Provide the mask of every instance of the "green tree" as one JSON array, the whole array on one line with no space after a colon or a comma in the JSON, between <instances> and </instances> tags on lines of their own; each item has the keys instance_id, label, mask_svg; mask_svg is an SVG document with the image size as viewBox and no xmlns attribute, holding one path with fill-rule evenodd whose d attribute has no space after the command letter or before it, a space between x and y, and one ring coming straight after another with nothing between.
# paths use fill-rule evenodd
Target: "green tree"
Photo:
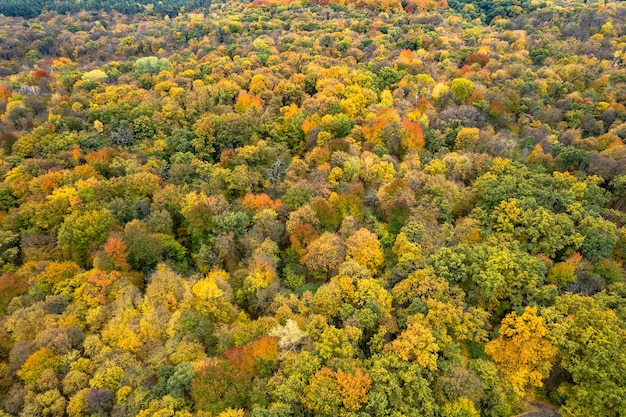
<instances>
[{"instance_id":1,"label":"green tree","mask_svg":"<svg viewBox=\"0 0 626 417\"><path fill-rule=\"evenodd\" d=\"M424 369L417 363L407 363L392 355L376 355L371 360L372 365L368 371L372 381L372 388L368 394L369 399L366 410L376 416L410 415L415 414L430 417L435 416L439 408L435 400L429 383L424 373Z\"/></svg>"},{"instance_id":2,"label":"green tree","mask_svg":"<svg viewBox=\"0 0 626 417\"><path fill-rule=\"evenodd\" d=\"M316 343L316 349L319 350L320 356L326 360L329 360L335 358L351 358L354 354L354 350L347 334L343 329L338 329L333 326L328 326L323 332L318 343Z\"/></svg>"},{"instance_id":3,"label":"green tree","mask_svg":"<svg viewBox=\"0 0 626 417\"><path fill-rule=\"evenodd\" d=\"M563 404L562 411L565 415L578 416L591 415L620 416L626 412L626 354L623 347L626 342L626 332L624 328L624 317L615 313L615 305L612 299L601 293L593 297L570 294L566 294L557 298L553 307L547 308L543 314L549 331L547 338L555 345L559 365L571 375L571 380L562 382L551 395Z\"/></svg>"},{"instance_id":4,"label":"green tree","mask_svg":"<svg viewBox=\"0 0 626 417\"><path fill-rule=\"evenodd\" d=\"M476 244L465 243L449 248L443 248L436 254L432 258L435 273L453 283L457 283L467 294L466 302L493 311L505 299L511 307L522 307L533 303L537 303L550 298L553 291L543 285L547 270L546 265L537 258L519 250L515 245L510 245L493 238L487 242Z\"/></svg>"},{"instance_id":5,"label":"green tree","mask_svg":"<svg viewBox=\"0 0 626 417\"><path fill-rule=\"evenodd\" d=\"M133 67L136 77L145 74L156 75L162 71L171 69L171 64L167 58L160 58L153 56L148 57L144 57L137 59L133 65Z\"/></svg>"},{"instance_id":6,"label":"green tree","mask_svg":"<svg viewBox=\"0 0 626 417\"><path fill-rule=\"evenodd\" d=\"M66 218L59 231L58 238L58 242L64 257L84 267L88 267L91 262L90 256L94 249L105 242L108 236L109 232L115 221L113 216L107 209L90 211L83 214L76 212Z\"/></svg>"},{"instance_id":7,"label":"green tree","mask_svg":"<svg viewBox=\"0 0 626 417\"><path fill-rule=\"evenodd\" d=\"M139 220L134 220L126 225L124 232L124 241L126 242L128 251L128 262L133 270L147 273L153 270L161 258L161 252L163 248L160 240L155 236L148 233L145 224Z\"/></svg>"},{"instance_id":8,"label":"green tree","mask_svg":"<svg viewBox=\"0 0 626 417\"><path fill-rule=\"evenodd\" d=\"M10 231L6 230L2 230L0 233L0 266L4 271L8 266L16 260L19 250L18 245L19 239L19 235Z\"/></svg>"},{"instance_id":9,"label":"green tree","mask_svg":"<svg viewBox=\"0 0 626 417\"><path fill-rule=\"evenodd\" d=\"M475 86L473 82L465 78L456 78L451 81L450 89L454 94L458 102L462 104L466 102L471 95L475 88Z\"/></svg>"}]
</instances>

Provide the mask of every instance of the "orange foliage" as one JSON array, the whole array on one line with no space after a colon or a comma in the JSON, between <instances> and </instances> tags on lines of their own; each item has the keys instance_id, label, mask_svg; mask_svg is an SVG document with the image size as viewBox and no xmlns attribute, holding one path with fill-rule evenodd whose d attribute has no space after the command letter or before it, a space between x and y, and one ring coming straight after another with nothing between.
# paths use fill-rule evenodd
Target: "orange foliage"
<instances>
[{"instance_id":1,"label":"orange foliage","mask_svg":"<svg viewBox=\"0 0 626 417\"><path fill-rule=\"evenodd\" d=\"M338 370L335 375L335 380L342 397L344 407L348 410L353 411L358 411L363 404L367 402L367 394L372 384L371 378L366 374L357 368L351 373L346 373L341 370Z\"/></svg>"},{"instance_id":2,"label":"orange foliage","mask_svg":"<svg viewBox=\"0 0 626 417\"><path fill-rule=\"evenodd\" d=\"M363 126L362 131L364 137L366 141L371 142L375 144L382 144L381 134L384 128L388 123L388 121L381 119L374 119L367 124L369 125Z\"/></svg>"},{"instance_id":3,"label":"orange foliage","mask_svg":"<svg viewBox=\"0 0 626 417\"><path fill-rule=\"evenodd\" d=\"M37 276L36 280L39 285L50 286L58 284L72 279L80 271L80 267L75 263L68 261L62 262L52 262Z\"/></svg>"},{"instance_id":4,"label":"orange foliage","mask_svg":"<svg viewBox=\"0 0 626 417\"><path fill-rule=\"evenodd\" d=\"M89 152L84 156L88 164L93 166L93 165L97 166L103 164L109 165L112 160L111 150L107 148L103 148L98 150Z\"/></svg>"},{"instance_id":5,"label":"orange foliage","mask_svg":"<svg viewBox=\"0 0 626 417\"><path fill-rule=\"evenodd\" d=\"M40 185L40 190L46 194L50 194L54 189L58 188L59 184L53 176L48 175L43 178L43 179Z\"/></svg>"},{"instance_id":6,"label":"orange foliage","mask_svg":"<svg viewBox=\"0 0 626 417\"><path fill-rule=\"evenodd\" d=\"M257 111L262 111L262 104L260 98L256 96L252 95L245 91L241 91L238 96L235 106L235 110L239 113L244 113L250 110L254 109Z\"/></svg>"},{"instance_id":7,"label":"orange foliage","mask_svg":"<svg viewBox=\"0 0 626 417\"><path fill-rule=\"evenodd\" d=\"M497 101L492 101L489 106L489 113L495 116L499 116L505 112L505 108L503 104Z\"/></svg>"},{"instance_id":8,"label":"orange foliage","mask_svg":"<svg viewBox=\"0 0 626 417\"><path fill-rule=\"evenodd\" d=\"M401 50L397 61L399 65L410 65L413 60L413 53L411 50L405 49Z\"/></svg>"},{"instance_id":9,"label":"orange foliage","mask_svg":"<svg viewBox=\"0 0 626 417\"><path fill-rule=\"evenodd\" d=\"M617 139L612 142L611 142L607 148L608 149L612 149L624 146L624 144L622 140L621 139Z\"/></svg>"},{"instance_id":10,"label":"orange foliage","mask_svg":"<svg viewBox=\"0 0 626 417\"><path fill-rule=\"evenodd\" d=\"M255 367L256 363L256 359L253 355L253 349L249 346L245 346L241 347L237 347L231 348L225 351L224 355L230 364L238 371L248 375L254 375L256 371Z\"/></svg>"},{"instance_id":11,"label":"orange foliage","mask_svg":"<svg viewBox=\"0 0 626 417\"><path fill-rule=\"evenodd\" d=\"M304 255L304 249L312 242L318 238L318 234L311 224L296 224L293 233L289 237L292 248L297 251L300 255Z\"/></svg>"},{"instance_id":12,"label":"orange foliage","mask_svg":"<svg viewBox=\"0 0 626 417\"><path fill-rule=\"evenodd\" d=\"M193 380L190 394L194 402L196 410L200 412L205 411L210 411L209 414L203 413L202 415L210 415L215 416L228 408L239 405L242 397L245 397L252 388L252 380L251 376L244 373L235 371L228 361L220 360L210 360L200 365L199 372Z\"/></svg>"},{"instance_id":13,"label":"orange foliage","mask_svg":"<svg viewBox=\"0 0 626 417\"><path fill-rule=\"evenodd\" d=\"M330 171L330 164L327 162L325 162L319 165L318 164L318 169L326 171Z\"/></svg>"},{"instance_id":14,"label":"orange foliage","mask_svg":"<svg viewBox=\"0 0 626 417\"><path fill-rule=\"evenodd\" d=\"M242 205L245 210L252 211L260 211L266 209L271 209L276 210L282 203L281 199L272 200L268 195L264 193L258 194L249 194L251 193L245 195L242 201Z\"/></svg>"},{"instance_id":15,"label":"orange foliage","mask_svg":"<svg viewBox=\"0 0 626 417\"><path fill-rule=\"evenodd\" d=\"M38 69L33 72L33 75L35 82L38 82L43 78L47 79L51 77L50 76L45 70L41 69Z\"/></svg>"},{"instance_id":16,"label":"orange foliage","mask_svg":"<svg viewBox=\"0 0 626 417\"><path fill-rule=\"evenodd\" d=\"M79 161L81 156L82 156L82 150L79 148L81 147L75 146L71 151L71 155L74 162L78 164Z\"/></svg>"},{"instance_id":17,"label":"orange foliage","mask_svg":"<svg viewBox=\"0 0 626 417\"><path fill-rule=\"evenodd\" d=\"M481 65L479 66L483 67L489 63L490 59L486 54L476 53L468 55L465 59L464 62L465 65L471 65L475 63Z\"/></svg>"},{"instance_id":18,"label":"orange foliage","mask_svg":"<svg viewBox=\"0 0 626 417\"><path fill-rule=\"evenodd\" d=\"M385 120L389 122L400 122L400 117L397 111L392 108L385 108L378 113L378 118Z\"/></svg>"},{"instance_id":19,"label":"orange foliage","mask_svg":"<svg viewBox=\"0 0 626 417\"><path fill-rule=\"evenodd\" d=\"M278 358L279 350L278 339L271 336L265 335L251 343L252 353L255 358L267 361L276 361Z\"/></svg>"},{"instance_id":20,"label":"orange foliage","mask_svg":"<svg viewBox=\"0 0 626 417\"><path fill-rule=\"evenodd\" d=\"M466 235L466 240L471 243L476 243L481 241L481 239L480 228L476 227L472 227L468 232L467 237Z\"/></svg>"},{"instance_id":21,"label":"orange foliage","mask_svg":"<svg viewBox=\"0 0 626 417\"><path fill-rule=\"evenodd\" d=\"M483 93L478 91L474 91L467 101L470 103L474 103L485 99L485 97Z\"/></svg>"},{"instance_id":22,"label":"orange foliage","mask_svg":"<svg viewBox=\"0 0 626 417\"><path fill-rule=\"evenodd\" d=\"M23 281L19 276L11 274L5 273L0 276L0 310L5 305L10 302L12 298L27 291L29 286L27 282Z\"/></svg>"},{"instance_id":23,"label":"orange foliage","mask_svg":"<svg viewBox=\"0 0 626 417\"><path fill-rule=\"evenodd\" d=\"M582 261L582 256L580 253L576 252L566 259L565 262L575 267L579 267L579 266Z\"/></svg>"},{"instance_id":24,"label":"orange foliage","mask_svg":"<svg viewBox=\"0 0 626 417\"><path fill-rule=\"evenodd\" d=\"M601 151L607 149L610 144L617 139L616 136L610 133L606 133L597 137L597 143L596 150Z\"/></svg>"},{"instance_id":25,"label":"orange foliage","mask_svg":"<svg viewBox=\"0 0 626 417\"><path fill-rule=\"evenodd\" d=\"M418 101L417 108L418 111L423 112L428 109L433 107L432 103L427 99L423 97L420 97Z\"/></svg>"},{"instance_id":26,"label":"orange foliage","mask_svg":"<svg viewBox=\"0 0 626 417\"><path fill-rule=\"evenodd\" d=\"M382 136L384 128L390 123L395 122L400 123L400 116L393 108L387 108L382 110L378 113L376 118L371 119L367 124L362 127L362 132L365 139L375 145L383 145L383 140Z\"/></svg>"},{"instance_id":27,"label":"orange foliage","mask_svg":"<svg viewBox=\"0 0 626 417\"><path fill-rule=\"evenodd\" d=\"M309 134L309 133L313 128L317 127L317 123L309 119L305 119L302 124L301 128L305 136Z\"/></svg>"},{"instance_id":28,"label":"orange foliage","mask_svg":"<svg viewBox=\"0 0 626 417\"><path fill-rule=\"evenodd\" d=\"M236 156L234 150L230 149L226 149L221 153L220 158L220 164L223 166L227 166Z\"/></svg>"},{"instance_id":29,"label":"orange foliage","mask_svg":"<svg viewBox=\"0 0 626 417\"><path fill-rule=\"evenodd\" d=\"M610 107L611 108L617 112L626 112L626 107L624 104L615 102L616 103L612 103Z\"/></svg>"},{"instance_id":30,"label":"orange foliage","mask_svg":"<svg viewBox=\"0 0 626 417\"><path fill-rule=\"evenodd\" d=\"M257 364L257 360L274 361L278 360L279 349L278 340L274 337L265 335L249 344L242 347L235 347L228 349L224 352L224 356L237 373L252 376L258 374Z\"/></svg>"},{"instance_id":31,"label":"orange foliage","mask_svg":"<svg viewBox=\"0 0 626 417\"><path fill-rule=\"evenodd\" d=\"M353 369L350 373L340 370L336 372L327 367L322 367L311 379L308 386L306 387L303 401L306 407L318 414L342 415L345 414L344 410L339 411L336 409L342 405L349 412L355 412L361 409L362 405L368 402L367 394L372 384L371 378L359 369Z\"/></svg>"},{"instance_id":32,"label":"orange foliage","mask_svg":"<svg viewBox=\"0 0 626 417\"><path fill-rule=\"evenodd\" d=\"M126 243L120 238L111 236L107 241L104 246L104 250L105 254L109 257L115 268L124 271L130 269L127 259L128 255Z\"/></svg>"},{"instance_id":33,"label":"orange foliage","mask_svg":"<svg viewBox=\"0 0 626 417\"><path fill-rule=\"evenodd\" d=\"M11 97L12 93L7 87L0 85L0 98L7 99Z\"/></svg>"},{"instance_id":34,"label":"orange foliage","mask_svg":"<svg viewBox=\"0 0 626 417\"><path fill-rule=\"evenodd\" d=\"M86 293L98 303L105 304L107 300L107 291L114 282L121 277L120 273L116 271L109 273L103 271L95 270L87 277Z\"/></svg>"},{"instance_id":35,"label":"orange foliage","mask_svg":"<svg viewBox=\"0 0 626 417\"><path fill-rule=\"evenodd\" d=\"M383 145L383 131L388 124L393 122L400 123L400 117L396 110L389 108L385 108L380 111L375 118L371 119L367 124L362 127L362 133L365 139L375 145Z\"/></svg>"},{"instance_id":36,"label":"orange foliage","mask_svg":"<svg viewBox=\"0 0 626 417\"><path fill-rule=\"evenodd\" d=\"M56 132L56 126L51 122L47 122L43 124L44 130L45 128L46 133L51 134Z\"/></svg>"},{"instance_id":37,"label":"orange foliage","mask_svg":"<svg viewBox=\"0 0 626 417\"><path fill-rule=\"evenodd\" d=\"M460 67L460 72L461 72L460 76L462 77L466 77L466 78L473 74L474 72L469 65L464 65Z\"/></svg>"},{"instance_id":38,"label":"orange foliage","mask_svg":"<svg viewBox=\"0 0 626 417\"><path fill-rule=\"evenodd\" d=\"M405 131L405 137L404 144L408 151L415 150L420 150L424 147L425 143L423 129L419 123L412 122L408 119L404 119L401 124Z\"/></svg>"},{"instance_id":39,"label":"orange foliage","mask_svg":"<svg viewBox=\"0 0 626 417\"><path fill-rule=\"evenodd\" d=\"M98 176L98 173L91 166L87 165L81 165L74 168L74 174L77 179L85 179L94 178Z\"/></svg>"}]
</instances>

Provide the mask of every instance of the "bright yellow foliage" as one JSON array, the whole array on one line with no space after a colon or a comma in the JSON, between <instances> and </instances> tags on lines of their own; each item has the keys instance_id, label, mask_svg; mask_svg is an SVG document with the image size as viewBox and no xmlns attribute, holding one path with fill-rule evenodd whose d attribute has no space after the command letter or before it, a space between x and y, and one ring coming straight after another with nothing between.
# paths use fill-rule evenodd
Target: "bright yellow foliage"
<instances>
[{"instance_id":1,"label":"bright yellow foliage","mask_svg":"<svg viewBox=\"0 0 626 417\"><path fill-rule=\"evenodd\" d=\"M491 356L502 372L506 381L511 385L516 395L521 399L529 396L531 387L539 387L543 385L542 380L547 377L551 368L551 362L555 354L553 345L544 338L548 332L542 317L538 316L536 307L527 307L520 317L514 311L506 316L502 321L498 337L487 344L485 348L486 353Z\"/></svg>"},{"instance_id":2,"label":"bright yellow foliage","mask_svg":"<svg viewBox=\"0 0 626 417\"><path fill-rule=\"evenodd\" d=\"M199 281L192 287L192 291L195 296L204 301L209 301L217 299L223 297L223 292L219 288L212 277L208 277Z\"/></svg>"},{"instance_id":3,"label":"bright yellow foliage","mask_svg":"<svg viewBox=\"0 0 626 417\"><path fill-rule=\"evenodd\" d=\"M408 323L407 327L396 340L385 346L386 351L394 354L404 361L409 362L414 362L427 369L436 371L439 346L435 343L435 339L430 330L422 324L424 317L421 313L408 318Z\"/></svg>"},{"instance_id":4,"label":"bright yellow foliage","mask_svg":"<svg viewBox=\"0 0 626 417\"><path fill-rule=\"evenodd\" d=\"M352 235L346 242L347 249L346 254L346 259L352 259L361 265L366 267L374 274L378 273L380 268L384 262L384 255L379 242L377 236L365 228L362 228Z\"/></svg>"}]
</instances>

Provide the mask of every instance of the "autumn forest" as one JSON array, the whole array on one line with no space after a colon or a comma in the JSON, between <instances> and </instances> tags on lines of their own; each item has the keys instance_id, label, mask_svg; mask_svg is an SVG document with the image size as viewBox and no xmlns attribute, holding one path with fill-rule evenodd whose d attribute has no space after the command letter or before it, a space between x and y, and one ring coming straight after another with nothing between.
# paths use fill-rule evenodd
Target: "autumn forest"
<instances>
[{"instance_id":1,"label":"autumn forest","mask_svg":"<svg viewBox=\"0 0 626 417\"><path fill-rule=\"evenodd\" d=\"M0 417L506 417L522 413L538 401L567 417L626 417L626 67L626 3L618 1L534 0L179 0L158 2L115 0L7 0L0 3Z\"/></svg>"}]
</instances>

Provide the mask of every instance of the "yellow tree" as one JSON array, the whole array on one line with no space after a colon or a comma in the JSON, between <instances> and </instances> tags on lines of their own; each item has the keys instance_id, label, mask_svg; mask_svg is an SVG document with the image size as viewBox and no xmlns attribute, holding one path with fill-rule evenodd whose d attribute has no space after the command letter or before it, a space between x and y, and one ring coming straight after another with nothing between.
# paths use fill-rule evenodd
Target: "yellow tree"
<instances>
[{"instance_id":1,"label":"yellow tree","mask_svg":"<svg viewBox=\"0 0 626 417\"><path fill-rule=\"evenodd\" d=\"M514 392L520 399L526 398L531 387L541 387L543 378L547 377L551 368L551 361L554 356L554 347L545 337L548 332L542 317L538 316L536 307L527 307L520 317L514 311L506 316L502 321L499 331L499 337L488 343L485 348L486 353L492 357L503 374L506 381L511 384Z\"/></svg>"},{"instance_id":2,"label":"yellow tree","mask_svg":"<svg viewBox=\"0 0 626 417\"><path fill-rule=\"evenodd\" d=\"M326 232L310 244L306 254L300 261L312 271L319 271L325 274L326 279L330 278L334 270L341 264L345 257L345 248L341 238L335 233Z\"/></svg>"},{"instance_id":3,"label":"yellow tree","mask_svg":"<svg viewBox=\"0 0 626 417\"><path fill-rule=\"evenodd\" d=\"M352 259L361 265L369 269L374 274L378 273L384 261L384 254L382 250L378 239L375 234L364 228L362 228L352 235L346 242L346 259L348 260Z\"/></svg>"},{"instance_id":4,"label":"yellow tree","mask_svg":"<svg viewBox=\"0 0 626 417\"><path fill-rule=\"evenodd\" d=\"M261 253L255 253L250 263L249 269L249 273L246 277L246 283L250 291L255 291L267 288L270 284L276 280L277 276L275 265L275 262L268 255Z\"/></svg>"},{"instance_id":5,"label":"yellow tree","mask_svg":"<svg viewBox=\"0 0 626 417\"><path fill-rule=\"evenodd\" d=\"M392 353L405 362L414 362L424 368L431 370L436 370L439 347L435 342L435 338L429 329L423 324L424 316L420 314L408 317L407 324L407 328L392 342L386 345L385 351Z\"/></svg>"},{"instance_id":6,"label":"yellow tree","mask_svg":"<svg viewBox=\"0 0 626 417\"><path fill-rule=\"evenodd\" d=\"M331 369L325 367L315 373L305 388L305 392L302 401L305 407L314 412L316 415L325 416L339 415L339 410L342 404L342 398L335 384L334 373Z\"/></svg>"},{"instance_id":7,"label":"yellow tree","mask_svg":"<svg viewBox=\"0 0 626 417\"><path fill-rule=\"evenodd\" d=\"M478 142L480 132L478 128L464 127L458 131L455 141L455 149L462 151L474 151Z\"/></svg>"},{"instance_id":8,"label":"yellow tree","mask_svg":"<svg viewBox=\"0 0 626 417\"><path fill-rule=\"evenodd\" d=\"M367 394L371 388L372 382L370 376L353 365L351 371L345 372L342 370L334 371L326 367L322 368L313 375L304 391L303 402L306 408L314 412L319 416L344 416L357 412L366 404L368 399Z\"/></svg>"},{"instance_id":9,"label":"yellow tree","mask_svg":"<svg viewBox=\"0 0 626 417\"><path fill-rule=\"evenodd\" d=\"M542 165L551 170L554 166L554 161L552 156L550 153L546 153L541 145L537 143L526 159L526 164L531 166Z\"/></svg>"},{"instance_id":10,"label":"yellow tree","mask_svg":"<svg viewBox=\"0 0 626 417\"><path fill-rule=\"evenodd\" d=\"M226 319L231 311L229 296L223 289L228 286L229 275L226 272L217 270L209 273L207 277L196 282L192 288L192 292L195 297L198 309L220 320Z\"/></svg>"},{"instance_id":11,"label":"yellow tree","mask_svg":"<svg viewBox=\"0 0 626 417\"><path fill-rule=\"evenodd\" d=\"M420 245L415 243L411 242L405 233L401 232L396 238L394 245L392 249L394 254L398 257L398 266L419 266L423 263L424 259L423 251Z\"/></svg>"}]
</instances>

